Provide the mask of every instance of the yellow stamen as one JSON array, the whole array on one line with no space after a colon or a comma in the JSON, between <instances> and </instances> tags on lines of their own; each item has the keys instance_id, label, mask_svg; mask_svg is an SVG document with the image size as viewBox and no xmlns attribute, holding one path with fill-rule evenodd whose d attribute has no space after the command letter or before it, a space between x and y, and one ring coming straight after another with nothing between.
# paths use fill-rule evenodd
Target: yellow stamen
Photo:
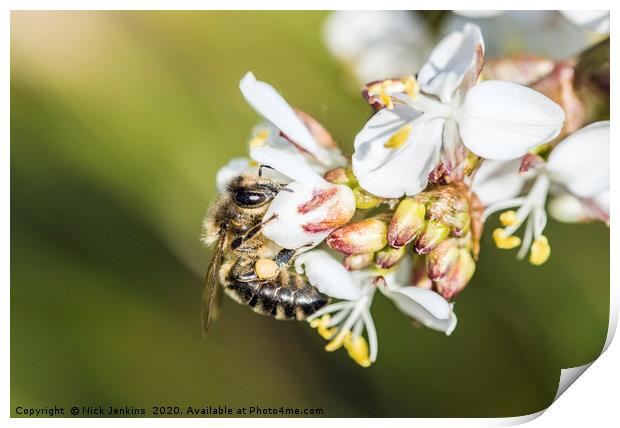
<instances>
[{"instance_id":1,"label":"yellow stamen","mask_svg":"<svg viewBox=\"0 0 620 428\"><path fill-rule=\"evenodd\" d=\"M249 144L250 148L259 148L263 146L265 142L268 138L270 134L270 131L266 129L262 129L264 130L259 131L251 140Z\"/></svg>"},{"instance_id":2,"label":"yellow stamen","mask_svg":"<svg viewBox=\"0 0 620 428\"><path fill-rule=\"evenodd\" d=\"M393 109L393 102L390 96L385 93L387 92L383 91L379 94L379 97L381 101L386 107L389 110Z\"/></svg>"},{"instance_id":3,"label":"yellow stamen","mask_svg":"<svg viewBox=\"0 0 620 428\"><path fill-rule=\"evenodd\" d=\"M328 313L319 318L314 319L309 323L312 328L317 328L317 331L321 337L327 340L331 339L337 331L337 327L326 327L332 317Z\"/></svg>"},{"instance_id":4,"label":"yellow stamen","mask_svg":"<svg viewBox=\"0 0 620 428\"><path fill-rule=\"evenodd\" d=\"M413 76L409 76L404 82L404 90L411 98L415 98L418 92L419 88L419 87L416 80Z\"/></svg>"},{"instance_id":5,"label":"yellow stamen","mask_svg":"<svg viewBox=\"0 0 620 428\"><path fill-rule=\"evenodd\" d=\"M248 165L252 167L256 167L260 165L256 162L257 161L251 160L248 163Z\"/></svg>"},{"instance_id":6,"label":"yellow stamen","mask_svg":"<svg viewBox=\"0 0 620 428\"><path fill-rule=\"evenodd\" d=\"M344 342L344 346L347 351L349 356L358 364L363 367L369 367L371 363L369 356L369 348L367 343L364 337L360 335L354 335L349 333L345 338Z\"/></svg>"},{"instance_id":7,"label":"yellow stamen","mask_svg":"<svg viewBox=\"0 0 620 428\"><path fill-rule=\"evenodd\" d=\"M402 127L394 134L392 136L383 146L387 148L392 148L394 149L400 147L407 139L412 130L412 126L410 124Z\"/></svg>"},{"instance_id":8,"label":"yellow stamen","mask_svg":"<svg viewBox=\"0 0 620 428\"><path fill-rule=\"evenodd\" d=\"M511 249L516 247L520 245L521 241L520 237L514 236L506 236L503 228L498 228L494 230L492 236L497 247L501 249Z\"/></svg>"},{"instance_id":9,"label":"yellow stamen","mask_svg":"<svg viewBox=\"0 0 620 428\"><path fill-rule=\"evenodd\" d=\"M348 331L341 331L337 336L326 345L324 349L329 352L332 352L342 347L343 343L347 337L352 332Z\"/></svg>"},{"instance_id":10,"label":"yellow stamen","mask_svg":"<svg viewBox=\"0 0 620 428\"><path fill-rule=\"evenodd\" d=\"M517 217L517 213L513 210L509 210L502 213L499 218L500 221L503 226L511 226L517 223L518 219Z\"/></svg>"},{"instance_id":11,"label":"yellow stamen","mask_svg":"<svg viewBox=\"0 0 620 428\"><path fill-rule=\"evenodd\" d=\"M538 266L544 264L548 259L550 255L551 249L547 238L543 235L539 236L541 237L536 238L530 248L530 255L529 260L531 264Z\"/></svg>"}]
</instances>

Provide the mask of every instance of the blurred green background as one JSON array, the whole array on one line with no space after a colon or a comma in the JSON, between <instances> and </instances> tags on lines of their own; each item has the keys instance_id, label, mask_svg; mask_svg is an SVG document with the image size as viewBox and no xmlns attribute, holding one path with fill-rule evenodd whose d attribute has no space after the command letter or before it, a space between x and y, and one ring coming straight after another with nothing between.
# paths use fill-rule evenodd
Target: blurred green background
<instances>
[{"instance_id":1,"label":"blurred green background","mask_svg":"<svg viewBox=\"0 0 620 428\"><path fill-rule=\"evenodd\" d=\"M354 135L368 118L369 110L322 44L320 30L326 13L316 12L13 12L11 22L11 403L13 416L15 406L130 405L149 408L156 405L213 405L323 408L325 417L518 416L547 407L555 395L561 368L585 364L600 354L607 331L609 299L609 232L603 224L563 225L551 222L548 230L554 254L542 268L515 261L514 252L497 251L485 235L482 257L474 280L455 304L460 325L452 336L415 328L382 297L377 298L373 312L380 339L379 361L368 370L356 366L344 352L325 353L323 340L304 324L280 322L258 316L228 299L207 343L202 341L200 326L200 288L210 254L199 242L202 216L214 192L214 172L231 158L244 155L249 132L258 119L238 92L238 81L248 69L280 89L291 103L314 115L350 152Z\"/></svg>"}]
</instances>

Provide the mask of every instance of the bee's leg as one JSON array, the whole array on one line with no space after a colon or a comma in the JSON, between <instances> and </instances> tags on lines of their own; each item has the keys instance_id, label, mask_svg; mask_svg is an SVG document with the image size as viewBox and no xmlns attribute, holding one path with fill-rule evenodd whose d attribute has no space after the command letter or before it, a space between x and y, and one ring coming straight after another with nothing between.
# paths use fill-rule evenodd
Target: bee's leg
<instances>
[{"instance_id":1,"label":"bee's leg","mask_svg":"<svg viewBox=\"0 0 620 428\"><path fill-rule=\"evenodd\" d=\"M274 258L273 260L277 265L280 268L284 267L290 263L296 252L296 250L288 249L281 249Z\"/></svg>"},{"instance_id":2,"label":"bee's leg","mask_svg":"<svg viewBox=\"0 0 620 428\"><path fill-rule=\"evenodd\" d=\"M293 249L284 249L280 250L273 260L277 264L279 268L281 268L289 264L292 259L297 256L300 251L305 248L311 246L311 244L307 244L295 250Z\"/></svg>"},{"instance_id":3,"label":"bee's leg","mask_svg":"<svg viewBox=\"0 0 620 428\"><path fill-rule=\"evenodd\" d=\"M267 220L258 224L250 229L242 235L237 237L231 242L230 246L232 250L238 249L241 245L245 243L255 236L261 231L263 226L278 217L276 213Z\"/></svg>"}]
</instances>

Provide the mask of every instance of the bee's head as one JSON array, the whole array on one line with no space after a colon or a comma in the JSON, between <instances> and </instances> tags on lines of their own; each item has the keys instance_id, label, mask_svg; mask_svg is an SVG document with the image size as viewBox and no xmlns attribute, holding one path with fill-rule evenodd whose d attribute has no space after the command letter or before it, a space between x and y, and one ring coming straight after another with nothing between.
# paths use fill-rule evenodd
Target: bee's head
<instances>
[{"instance_id":1,"label":"bee's head","mask_svg":"<svg viewBox=\"0 0 620 428\"><path fill-rule=\"evenodd\" d=\"M248 209L259 208L272 201L283 186L269 179L248 175L242 175L232 180L228 187L228 192L234 204L239 207Z\"/></svg>"}]
</instances>

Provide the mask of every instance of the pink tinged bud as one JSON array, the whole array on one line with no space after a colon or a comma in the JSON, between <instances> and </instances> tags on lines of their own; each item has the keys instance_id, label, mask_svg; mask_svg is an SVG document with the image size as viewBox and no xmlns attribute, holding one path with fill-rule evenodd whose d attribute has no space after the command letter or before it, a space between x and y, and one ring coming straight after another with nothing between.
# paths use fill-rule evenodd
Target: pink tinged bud
<instances>
[{"instance_id":1,"label":"pink tinged bud","mask_svg":"<svg viewBox=\"0 0 620 428\"><path fill-rule=\"evenodd\" d=\"M329 132L317 121L313 117L306 113L301 110L295 108L294 110L296 114L302 121L306 127L310 132L316 142L322 147L328 149L339 149L338 145Z\"/></svg>"},{"instance_id":2,"label":"pink tinged bud","mask_svg":"<svg viewBox=\"0 0 620 428\"><path fill-rule=\"evenodd\" d=\"M450 228L446 225L437 221L428 221L425 228L415 243L415 252L419 254L428 254L450 234Z\"/></svg>"},{"instance_id":3,"label":"pink tinged bud","mask_svg":"<svg viewBox=\"0 0 620 428\"><path fill-rule=\"evenodd\" d=\"M347 185L349 184L349 178L347 174L345 169L341 167L337 167L328 171L324 174L324 179L334 184L338 184Z\"/></svg>"},{"instance_id":4,"label":"pink tinged bud","mask_svg":"<svg viewBox=\"0 0 620 428\"><path fill-rule=\"evenodd\" d=\"M454 239L447 239L438 245L426 258L426 265L428 276L434 281L447 276L459 258L459 250L457 241Z\"/></svg>"},{"instance_id":5,"label":"pink tinged bud","mask_svg":"<svg viewBox=\"0 0 620 428\"><path fill-rule=\"evenodd\" d=\"M545 95L560 105L564 111L565 115L564 127L562 131L562 135L567 135L579 129L584 125L586 118L586 109L584 103L580 98L576 91L575 84L575 69L570 63L558 63L550 73L530 87Z\"/></svg>"},{"instance_id":6,"label":"pink tinged bud","mask_svg":"<svg viewBox=\"0 0 620 428\"><path fill-rule=\"evenodd\" d=\"M428 289L432 289L433 283L431 279L429 278L426 267L426 263L423 256L415 256L416 260L414 265L411 282L411 285L421 288Z\"/></svg>"},{"instance_id":7,"label":"pink tinged bud","mask_svg":"<svg viewBox=\"0 0 620 428\"><path fill-rule=\"evenodd\" d=\"M360 270L370 266L373 262L375 254L371 252L367 253L355 254L349 255L344 258L343 263L344 267L348 270Z\"/></svg>"},{"instance_id":8,"label":"pink tinged bud","mask_svg":"<svg viewBox=\"0 0 620 428\"><path fill-rule=\"evenodd\" d=\"M462 237L470 230L471 219L469 213L466 211L459 211L445 218L445 223L451 227L453 236Z\"/></svg>"},{"instance_id":9,"label":"pink tinged bud","mask_svg":"<svg viewBox=\"0 0 620 428\"><path fill-rule=\"evenodd\" d=\"M387 227L384 221L374 218L369 218L340 228L333 231L327 238L326 242L330 248L348 255L372 252L376 252L382 248L387 244L386 233L387 235Z\"/></svg>"},{"instance_id":10,"label":"pink tinged bud","mask_svg":"<svg viewBox=\"0 0 620 428\"><path fill-rule=\"evenodd\" d=\"M541 165L545 162L543 158L538 155L529 153L525 155L521 160L521 164L519 168L519 174L523 174L527 172L531 169L536 168Z\"/></svg>"},{"instance_id":11,"label":"pink tinged bud","mask_svg":"<svg viewBox=\"0 0 620 428\"><path fill-rule=\"evenodd\" d=\"M406 198L400 202L394 213L388 229L388 243L393 247L398 248L404 246L417 237L420 232L424 227L426 210L425 205L412 198Z\"/></svg>"},{"instance_id":12,"label":"pink tinged bud","mask_svg":"<svg viewBox=\"0 0 620 428\"><path fill-rule=\"evenodd\" d=\"M387 247L377 252L375 260L376 265L380 268L384 269L388 269L396 265L406 254L406 250L404 246L399 248Z\"/></svg>"},{"instance_id":13,"label":"pink tinged bud","mask_svg":"<svg viewBox=\"0 0 620 428\"><path fill-rule=\"evenodd\" d=\"M539 80L553 70L555 64L553 60L545 57L528 54L519 54L490 60L484 64L483 73L486 80L500 80L511 81L527 86Z\"/></svg>"},{"instance_id":14,"label":"pink tinged bud","mask_svg":"<svg viewBox=\"0 0 620 428\"><path fill-rule=\"evenodd\" d=\"M474 274L476 266L470 252L464 249L459 249L458 260L454 264L446 276L435 281L435 284L439 293L443 295L443 298L450 299L464 289Z\"/></svg>"}]
</instances>

